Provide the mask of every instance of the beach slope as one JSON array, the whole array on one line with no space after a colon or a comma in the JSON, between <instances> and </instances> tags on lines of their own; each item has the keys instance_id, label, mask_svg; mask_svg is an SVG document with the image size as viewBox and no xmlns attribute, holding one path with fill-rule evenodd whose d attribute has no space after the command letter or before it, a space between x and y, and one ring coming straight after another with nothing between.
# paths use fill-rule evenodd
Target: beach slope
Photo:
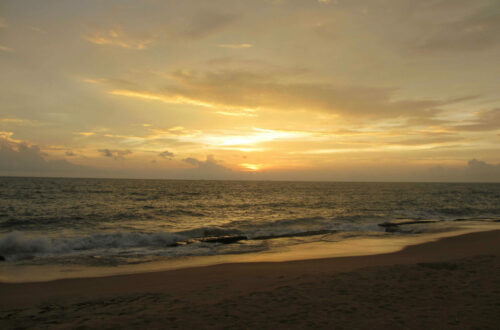
<instances>
[{"instance_id":1,"label":"beach slope","mask_svg":"<svg viewBox=\"0 0 500 330\"><path fill-rule=\"evenodd\" d=\"M269 329L311 328L338 329L366 328L373 329L391 328L430 329L457 328L498 329L500 322L500 231L489 231L446 238L433 242L410 246L398 252L376 255L282 262L227 264L149 273L93 278L71 279L34 283L0 283L0 325L1 329L24 328L128 328Z\"/></svg>"}]
</instances>

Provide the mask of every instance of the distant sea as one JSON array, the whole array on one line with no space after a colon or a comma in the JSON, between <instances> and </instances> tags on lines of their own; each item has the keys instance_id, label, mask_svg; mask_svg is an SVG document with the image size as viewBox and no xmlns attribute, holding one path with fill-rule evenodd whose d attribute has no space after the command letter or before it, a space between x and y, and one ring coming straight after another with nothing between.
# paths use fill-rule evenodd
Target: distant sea
<instances>
[{"instance_id":1,"label":"distant sea","mask_svg":"<svg viewBox=\"0 0 500 330\"><path fill-rule=\"evenodd\" d=\"M1 177L0 182L0 255L6 260L1 263L10 267L54 265L89 267L112 267L161 261L167 263L184 258L220 255L240 255L250 253L264 253L312 242L345 240L354 237L389 237L405 235L422 235L455 227L464 222L491 223L500 221L500 184L469 183L372 183L209 181L94 179L40 178Z\"/></svg>"}]
</instances>

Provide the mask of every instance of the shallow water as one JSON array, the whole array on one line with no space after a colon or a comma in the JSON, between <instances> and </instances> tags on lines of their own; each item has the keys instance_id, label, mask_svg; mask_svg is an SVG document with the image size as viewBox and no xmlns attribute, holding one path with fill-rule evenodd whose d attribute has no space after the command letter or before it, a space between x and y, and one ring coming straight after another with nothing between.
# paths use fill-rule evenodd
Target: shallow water
<instances>
[{"instance_id":1,"label":"shallow water","mask_svg":"<svg viewBox=\"0 0 500 330\"><path fill-rule=\"evenodd\" d=\"M174 264L186 259L223 256L256 255L285 250L320 242L338 242L354 238L375 238L380 239L410 235L428 235L432 233L449 231L470 223L489 225L500 219L500 184L418 183L347 183L279 182L193 181L29 178L0 178L0 253L7 261L2 263L3 270L18 267L57 266L94 269L163 262ZM379 226L388 221L390 226Z\"/></svg>"}]
</instances>

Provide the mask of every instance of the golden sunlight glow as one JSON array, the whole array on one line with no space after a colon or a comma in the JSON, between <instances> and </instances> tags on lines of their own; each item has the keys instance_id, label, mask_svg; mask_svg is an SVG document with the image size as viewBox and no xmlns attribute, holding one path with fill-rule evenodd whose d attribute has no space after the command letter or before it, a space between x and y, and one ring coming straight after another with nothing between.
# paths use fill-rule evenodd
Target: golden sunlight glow
<instances>
[{"instance_id":1,"label":"golden sunlight glow","mask_svg":"<svg viewBox=\"0 0 500 330\"><path fill-rule=\"evenodd\" d=\"M94 84L99 84L100 82L100 81L96 79L84 78L83 77L82 81L87 83Z\"/></svg>"},{"instance_id":2,"label":"golden sunlight glow","mask_svg":"<svg viewBox=\"0 0 500 330\"><path fill-rule=\"evenodd\" d=\"M16 123L20 124L24 122L26 121L21 119L15 118L0 118L0 123Z\"/></svg>"},{"instance_id":3,"label":"golden sunlight glow","mask_svg":"<svg viewBox=\"0 0 500 330\"><path fill-rule=\"evenodd\" d=\"M273 130L263 129L257 128L253 128L253 132L246 135L232 135L228 134L214 135L209 135L202 137L204 143L209 145L220 146L230 146L253 145L265 142L267 142L279 139L291 139L299 136L302 134L299 132L292 132Z\"/></svg>"},{"instance_id":4,"label":"golden sunlight glow","mask_svg":"<svg viewBox=\"0 0 500 330\"><path fill-rule=\"evenodd\" d=\"M0 46L0 51L10 52L14 52L14 50L12 48L1 45Z\"/></svg>"},{"instance_id":5,"label":"golden sunlight glow","mask_svg":"<svg viewBox=\"0 0 500 330\"><path fill-rule=\"evenodd\" d=\"M231 48L235 49L250 48L254 46L251 44L245 43L241 43L243 44L219 44L218 47L225 48Z\"/></svg>"},{"instance_id":6,"label":"golden sunlight glow","mask_svg":"<svg viewBox=\"0 0 500 330\"><path fill-rule=\"evenodd\" d=\"M95 135L95 132L74 132L75 135L79 135L88 137L91 136Z\"/></svg>"},{"instance_id":7,"label":"golden sunlight glow","mask_svg":"<svg viewBox=\"0 0 500 330\"><path fill-rule=\"evenodd\" d=\"M148 100L158 101L171 104L182 104L199 106L209 108L216 108L220 109L231 110L232 111L219 111L216 113L230 116L240 116L255 117L256 115L252 114L260 109L254 108L235 106L228 106L221 104L211 103L198 100L179 95L166 96L167 95L142 92L127 90L112 90L108 92L108 94L120 96L130 97ZM231 112L235 110L239 110L241 112Z\"/></svg>"},{"instance_id":8,"label":"golden sunlight glow","mask_svg":"<svg viewBox=\"0 0 500 330\"><path fill-rule=\"evenodd\" d=\"M113 90L107 93L114 95L130 97L151 100L159 101L167 103L176 104L185 104L194 105L213 108L215 105L199 101L176 95L171 97L167 96L154 94L150 93L139 92L126 90Z\"/></svg>"},{"instance_id":9,"label":"golden sunlight glow","mask_svg":"<svg viewBox=\"0 0 500 330\"><path fill-rule=\"evenodd\" d=\"M251 111L233 112L222 111L218 111L215 113L227 116L244 117L256 117L257 115L252 112L256 112L255 111Z\"/></svg>"},{"instance_id":10,"label":"golden sunlight glow","mask_svg":"<svg viewBox=\"0 0 500 330\"><path fill-rule=\"evenodd\" d=\"M84 39L91 43L98 45L107 45L116 46L127 49L144 50L153 41L149 39L143 39L126 37L120 29L112 29L105 31L97 31L91 34L84 35Z\"/></svg>"},{"instance_id":11,"label":"golden sunlight glow","mask_svg":"<svg viewBox=\"0 0 500 330\"><path fill-rule=\"evenodd\" d=\"M101 1L78 7L79 15L72 15L72 6L50 1L46 10L40 11L36 0L2 2L0 17L0 97L3 101L0 121L0 175L50 174L133 177L325 180L358 180L362 173L367 180L470 180L469 170L485 171L480 180L500 181L500 123L498 27L486 13L498 13L500 1L431 1L425 6L408 6L405 1L391 1L391 12L376 0L358 0L354 6L349 1L323 0L292 1L278 0L244 1ZM30 153L39 160L33 173L12 164L31 162ZM25 150L24 146L34 146L23 155L8 150ZM2 157L14 157L2 163Z\"/></svg>"},{"instance_id":12,"label":"golden sunlight glow","mask_svg":"<svg viewBox=\"0 0 500 330\"><path fill-rule=\"evenodd\" d=\"M239 165L247 170L252 171L256 171L260 170L263 166L262 164L255 164L243 163Z\"/></svg>"}]
</instances>

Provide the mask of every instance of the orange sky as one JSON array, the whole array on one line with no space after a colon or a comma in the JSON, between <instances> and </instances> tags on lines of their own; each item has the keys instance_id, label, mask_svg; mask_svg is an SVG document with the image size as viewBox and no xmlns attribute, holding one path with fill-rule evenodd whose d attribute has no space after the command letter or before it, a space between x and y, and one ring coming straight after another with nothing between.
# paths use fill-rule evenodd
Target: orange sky
<instances>
[{"instance_id":1,"label":"orange sky","mask_svg":"<svg viewBox=\"0 0 500 330\"><path fill-rule=\"evenodd\" d=\"M327 0L91 1L2 1L0 10L0 175L82 176L152 178L402 181L500 181L500 65L500 2L493 0L464 1L460 0Z\"/></svg>"}]
</instances>

